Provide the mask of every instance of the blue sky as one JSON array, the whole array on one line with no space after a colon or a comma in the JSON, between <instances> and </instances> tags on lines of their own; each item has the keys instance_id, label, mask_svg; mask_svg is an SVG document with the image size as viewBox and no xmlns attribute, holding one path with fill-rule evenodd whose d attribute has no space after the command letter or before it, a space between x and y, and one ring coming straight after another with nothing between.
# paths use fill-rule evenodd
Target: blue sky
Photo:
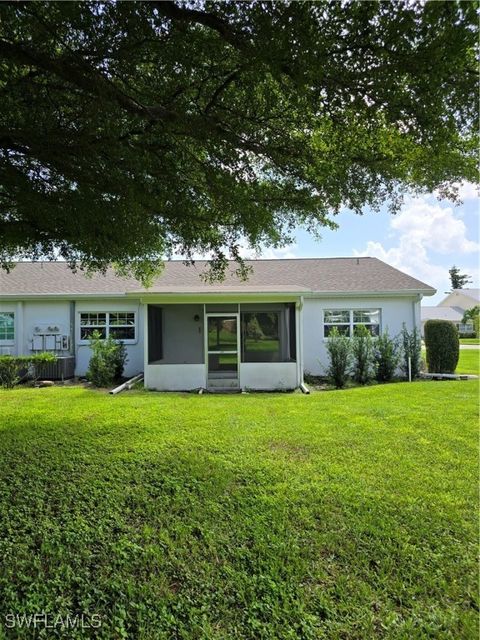
<instances>
[{"instance_id":1,"label":"blue sky","mask_svg":"<svg viewBox=\"0 0 480 640\"><path fill-rule=\"evenodd\" d=\"M417 198L407 197L399 213L393 216L385 209L378 213L367 211L362 217L345 210L335 218L340 228L334 231L325 229L319 242L303 229L297 230L295 243L279 250L265 249L261 257L324 257L347 256L372 256L377 257L438 289L436 296L423 299L424 305L436 305L450 288L448 270L454 263L462 272L472 276L473 282L469 287L479 288L479 197L474 186L465 182L459 189L463 204L456 205L447 200L439 200L432 194Z\"/></svg>"}]
</instances>

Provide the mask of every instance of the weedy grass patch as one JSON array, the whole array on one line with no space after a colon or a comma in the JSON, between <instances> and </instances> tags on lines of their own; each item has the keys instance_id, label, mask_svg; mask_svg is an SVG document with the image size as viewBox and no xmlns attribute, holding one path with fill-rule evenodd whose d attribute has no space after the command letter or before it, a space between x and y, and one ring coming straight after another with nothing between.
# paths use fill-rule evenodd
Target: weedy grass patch
<instances>
[{"instance_id":1,"label":"weedy grass patch","mask_svg":"<svg viewBox=\"0 0 480 640\"><path fill-rule=\"evenodd\" d=\"M0 393L0 637L180 639L258 639L478 638L477 565L477 381L402 383L311 394L251 394L239 396L207 396L130 392L116 396L79 388L17 389ZM79 614L100 616L99 628L44 629L8 628L3 623L7 614L43 612L59 616Z\"/></svg>"}]
</instances>

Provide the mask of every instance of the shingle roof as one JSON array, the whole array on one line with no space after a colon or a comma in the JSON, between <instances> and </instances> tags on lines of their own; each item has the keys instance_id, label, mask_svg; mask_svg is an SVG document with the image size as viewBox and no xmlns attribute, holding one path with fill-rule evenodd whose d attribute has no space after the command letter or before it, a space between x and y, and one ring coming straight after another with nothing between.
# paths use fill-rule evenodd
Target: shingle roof
<instances>
[{"instance_id":1,"label":"shingle roof","mask_svg":"<svg viewBox=\"0 0 480 640\"><path fill-rule=\"evenodd\" d=\"M451 307L431 306L421 306L421 318L422 322L424 321L433 319L438 320L447 320L453 322L461 322L463 317L463 311L458 308Z\"/></svg>"},{"instance_id":2,"label":"shingle roof","mask_svg":"<svg viewBox=\"0 0 480 640\"><path fill-rule=\"evenodd\" d=\"M252 270L247 281L243 281L235 274L236 264L232 262L228 267L226 277L222 282L208 283L201 277L208 269L208 263L201 260L190 266L181 261L166 261L163 273L155 281L150 289L146 290L135 279L117 277L111 269L104 275L96 274L90 277L79 271L73 273L64 262L19 262L9 274L0 269L0 295L49 295L72 294L87 295L138 293L176 293L279 292L358 293L362 292L383 293L421 292L426 295L434 295L435 289L375 258L363 257L359 258L337 258L258 260L246 261Z\"/></svg>"},{"instance_id":3,"label":"shingle roof","mask_svg":"<svg viewBox=\"0 0 480 640\"><path fill-rule=\"evenodd\" d=\"M463 289L457 290L457 292L471 298L476 301L480 303L480 289L469 288L467 289Z\"/></svg>"}]
</instances>

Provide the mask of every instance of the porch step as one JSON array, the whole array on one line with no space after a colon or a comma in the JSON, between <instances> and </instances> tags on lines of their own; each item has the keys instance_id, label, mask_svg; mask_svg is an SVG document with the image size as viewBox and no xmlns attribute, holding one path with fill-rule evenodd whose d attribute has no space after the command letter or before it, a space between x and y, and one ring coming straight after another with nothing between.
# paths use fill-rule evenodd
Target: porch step
<instances>
[{"instance_id":1,"label":"porch step","mask_svg":"<svg viewBox=\"0 0 480 640\"><path fill-rule=\"evenodd\" d=\"M239 389L239 383L237 378L226 378L208 378L208 388L234 388Z\"/></svg>"},{"instance_id":2,"label":"porch step","mask_svg":"<svg viewBox=\"0 0 480 640\"><path fill-rule=\"evenodd\" d=\"M209 393L216 394L238 394L242 392L242 391L239 386L233 387L228 387L210 386L205 390Z\"/></svg>"}]
</instances>

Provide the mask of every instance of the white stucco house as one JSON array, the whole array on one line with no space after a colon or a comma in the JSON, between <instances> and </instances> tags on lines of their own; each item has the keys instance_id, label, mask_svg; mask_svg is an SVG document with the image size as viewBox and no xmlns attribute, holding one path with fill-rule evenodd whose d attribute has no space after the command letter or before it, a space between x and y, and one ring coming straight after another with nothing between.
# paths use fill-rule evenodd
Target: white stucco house
<instances>
[{"instance_id":1,"label":"white stucco house","mask_svg":"<svg viewBox=\"0 0 480 640\"><path fill-rule=\"evenodd\" d=\"M89 338L94 329L124 342L128 355L125 374L131 376L143 371L146 388L162 390L191 390L201 388L293 389L300 385L305 371L318 375L324 374L327 363L325 342L333 326L346 335L352 335L356 324L365 324L374 336L388 328L390 335L398 335L404 322L408 329L420 328L420 304L423 296L435 295L435 289L375 258L345 258L257 260L247 262L252 271L247 281L237 278L234 263L229 268L224 281L211 283L201 277L209 267L204 261L189 266L180 261L167 261L162 274L149 289L142 288L136 280L116 276L113 271L88 277L82 272L73 273L64 262L20 262L8 273L0 270L0 353L21 354L50 350L59 356L59 375L85 375L90 357Z\"/></svg>"},{"instance_id":2,"label":"white stucco house","mask_svg":"<svg viewBox=\"0 0 480 640\"><path fill-rule=\"evenodd\" d=\"M422 334L423 336L425 322L431 319L446 320L452 322L457 328L460 335L465 334L470 334L474 332L474 327L472 322L464 324L462 321L465 311L471 309L477 305L480 305L480 289L475 289L459 289L451 291L437 306L422 306L421 313Z\"/></svg>"}]
</instances>

